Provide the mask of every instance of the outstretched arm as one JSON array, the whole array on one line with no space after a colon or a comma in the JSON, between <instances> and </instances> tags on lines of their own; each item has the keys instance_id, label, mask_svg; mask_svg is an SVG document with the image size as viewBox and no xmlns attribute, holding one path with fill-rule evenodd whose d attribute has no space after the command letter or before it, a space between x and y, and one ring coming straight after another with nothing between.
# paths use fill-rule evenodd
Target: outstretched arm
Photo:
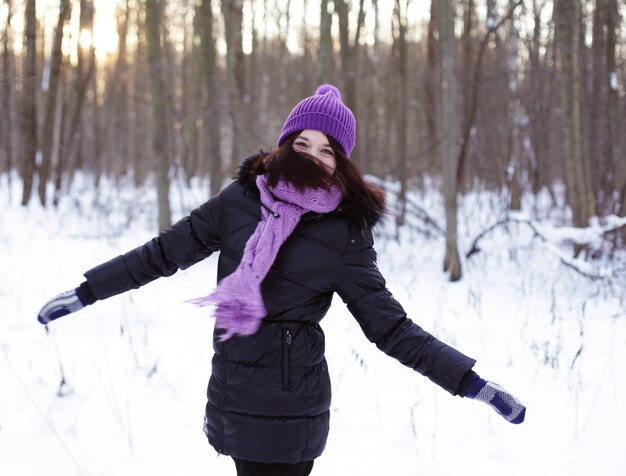
<instances>
[{"instance_id":1,"label":"outstretched arm","mask_svg":"<svg viewBox=\"0 0 626 476\"><path fill-rule=\"evenodd\" d=\"M91 269L85 273L86 280L78 288L59 294L44 305L38 315L39 322L44 324L81 309L85 306L132 289L136 289L160 277L170 276L180 269L184 269L220 250L219 223L221 208L221 197L217 195L148 242L124 254Z\"/></svg>"},{"instance_id":2,"label":"outstretched arm","mask_svg":"<svg viewBox=\"0 0 626 476\"><path fill-rule=\"evenodd\" d=\"M343 255L335 283L335 289L346 304L368 339L384 352L428 378L451 394L474 399L485 402L511 423L521 423L525 415L525 408L518 400L496 384L483 380L472 369L476 361L436 338L409 319L401 305L387 289L385 280L376 267L376 255L371 237L366 236L362 247Z\"/></svg>"},{"instance_id":3,"label":"outstretched arm","mask_svg":"<svg viewBox=\"0 0 626 476\"><path fill-rule=\"evenodd\" d=\"M359 324L366 337L382 351L423 375L452 394L456 393L463 377L473 366L475 361L439 340L409 319L404 309L387 288L385 280L376 266L376 253L371 243L371 236L362 247L343 255L335 283L335 289Z\"/></svg>"}]
</instances>

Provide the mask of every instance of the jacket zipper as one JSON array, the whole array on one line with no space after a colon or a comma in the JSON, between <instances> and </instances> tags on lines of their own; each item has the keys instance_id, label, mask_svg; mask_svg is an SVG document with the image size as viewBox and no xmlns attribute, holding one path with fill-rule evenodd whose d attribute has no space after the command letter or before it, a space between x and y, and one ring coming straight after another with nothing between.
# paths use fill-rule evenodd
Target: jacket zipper
<instances>
[{"instance_id":1,"label":"jacket zipper","mask_svg":"<svg viewBox=\"0 0 626 476\"><path fill-rule=\"evenodd\" d=\"M291 346L293 342L293 337L289 329L283 329L282 354L282 384L283 390L292 390L291 373Z\"/></svg>"}]
</instances>

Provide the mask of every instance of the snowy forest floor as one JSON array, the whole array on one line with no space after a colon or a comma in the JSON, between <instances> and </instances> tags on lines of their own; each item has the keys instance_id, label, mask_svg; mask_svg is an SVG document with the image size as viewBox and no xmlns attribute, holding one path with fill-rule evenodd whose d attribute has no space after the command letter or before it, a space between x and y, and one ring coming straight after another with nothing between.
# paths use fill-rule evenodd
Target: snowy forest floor
<instances>
[{"instance_id":1,"label":"snowy forest floor","mask_svg":"<svg viewBox=\"0 0 626 476\"><path fill-rule=\"evenodd\" d=\"M415 230L426 225L415 217L396 235L393 216L377 233L378 265L395 297L402 303L409 317L444 341L478 360L476 372L512 391L528 408L526 421L518 427L507 423L485 405L450 395L382 353L368 342L338 297L322 324L327 337L327 354L333 387L331 431L326 451L316 462L312 475L406 476L411 475L554 475L623 474L626 463L626 295L623 250L611 259L580 266L597 274L617 273L617 277L591 281L564 264L558 256L571 255L571 242L555 232L568 221L564 206L554 208L544 200L525 201L525 214L532 215L547 241L526 225L516 221L491 231L479 242L483 251L463 260L464 274L462 281L451 284L442 270L444 243L440 236ZM215 286L216 256L143 288L98 303L52 324L48 336L36 320L37 312L46 300L81 283L83 271L150 240L155 228L154 192L149 188L136 189L128 184L103 183L97 193L89 179L81 176L58 208L20 207L16 179L10 204L6 175L0 180L0 475L234 475L234 466L229 457L217 456L202 434L202 419L210 367L213 318L183 301L205 294ZM461 200L459 218L461 254L467 252L475 236L504 216L503 198L491 193L474 193ZM171 191L177 218L204 201L205 183L194 183L190 190L179 186ZM444 221L440 194L430 191L410 197L440 223Z\"/></svg>"}]
</instances>

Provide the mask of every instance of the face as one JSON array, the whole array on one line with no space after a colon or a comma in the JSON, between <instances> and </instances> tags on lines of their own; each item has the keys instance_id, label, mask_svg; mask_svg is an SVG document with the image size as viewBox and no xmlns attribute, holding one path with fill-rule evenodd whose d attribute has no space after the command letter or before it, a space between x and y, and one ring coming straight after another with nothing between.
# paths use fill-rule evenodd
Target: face
<instances>
[{"instance_id":1,"label":"face","mask_svg":"<svg viewBox=\"0 0 626 476\"><path fill-rule=\"evenodd\" d=\"M301 152L306 153L312 156L318 161L328 167L329 169L334 170L336 166L336 161L335 154L325 134L317 130L303 130L296 138L293 143L293 149L297 152Z\"/></svg>"}]
</instances>

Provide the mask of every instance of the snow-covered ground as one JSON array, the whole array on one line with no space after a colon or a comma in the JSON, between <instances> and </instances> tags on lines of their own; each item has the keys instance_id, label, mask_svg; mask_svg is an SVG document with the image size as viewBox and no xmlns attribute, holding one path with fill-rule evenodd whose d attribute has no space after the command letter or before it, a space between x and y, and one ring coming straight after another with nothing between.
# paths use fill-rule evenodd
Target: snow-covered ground
<instances>
[{"instance_id":1,"label":"snow-covered ground","mask_svg":"<svg viewBox=\"0 0 626 476\"><path fill-rule=\"evenodd\" d=\"M412 319L443 340L478 360L475 371L509 389L528 406L526 421L517 427L506 422L485 405L450 395L378 351L364 337L338 297L322 324L327 336L327 352L333 385L331 432L325 454L316 461L312 475L551 475L626 474L626 292L623 281L589 281L558 259L569 251L567 241L543 241L523 221L498 228L480 240L481 252L464 261L464 280L451 284L442 272L443 242L437 236L427 237L406 227L395 241L392 218L378 236L379 266L390 288ZM97 200L88 179L81 179L57 210L18 206L17 187L10 205L5 177L0 177L0 475L235 475L230 458L216 455L201 431L211 355L212 317L183 301L205 294L215 286L215 257L141 289L98 303L52 324L48 335L36 320L37 311L52 295L81 284L83 271L151 239L154 228L154 192L104 184ZM500 219L500 198L491 194L473 194L462 201L459 226L462 254L480 231ZM548 239L556 235L548 231L565 222L563 210L550 210L539 201L525 205ZM204 199L200 183L190 191L177 186L172 192L178 218ZM412 197L442 224L440 196L431 192ZM596 265L599 274L610 272L615 261Z\"/></svg>"}]
</instances>

